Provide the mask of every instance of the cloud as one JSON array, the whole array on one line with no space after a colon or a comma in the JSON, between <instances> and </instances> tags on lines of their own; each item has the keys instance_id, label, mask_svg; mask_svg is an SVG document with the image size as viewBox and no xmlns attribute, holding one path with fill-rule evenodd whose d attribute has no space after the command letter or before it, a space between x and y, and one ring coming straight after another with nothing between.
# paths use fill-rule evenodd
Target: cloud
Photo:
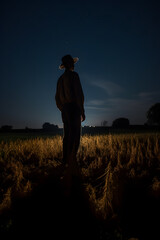
<instances>
[{"instance_id":1,"label":"cloud","mask_svg":"<svg viewBox=\"0 0 160 240\"><path fill-rule=\"evenodd\" d=\"M110 109L106 107L99 107L89 106L85 106L85 109L91 110L104 111L102 112L107 111Z\"/></svg>"},{"instance_id":2,"label":"cloud","mask_svg":"<svg viewBox=\"0 0 160 240\"><path fill-rule=\"evenodd\" d=\"M95 76L93 77L85 75L85 79L87 80L86 82L95 87L96 91L91 95L87 102L85 102L86 114L89 118L91 122L100 122L105 119L109 122L110 126L113 120L120 117L125 117L129 119L131 124L144 124L147 120L146 113L151 106L157 102L159 102L160 91L140 91L133 95L132 91L129 89L128 91L122 86L110 81L105 81L104 78L99 78ZM101 90L99 95L98 87Z\"/></svg>"},{"instance_id":3,"label":"cloud","mask_svg":"<svg viewBox=\"0 0 160 240\"><path fill-rule=\"evenodd\" d=\"M155 103L155 98L151 99L146 97L141 97L144 96L148 96L148 94L137 94L137 95L131 98L119 97L111 97L107 98L104 100L99 100L93 99L87 102L86 105L86 111L90 110L89 114L93 111L97 120L98 118L100 123L102 119L103 120L106 119L109 123L111 125L113 120L120 117L125 117L129 119L131 124L144 124L146 121L146 113L150 106Z\"/></svg>"},{"instance_id":4,"label":"cloud","mask_svg":"<svg viewBox=\"0 0 160 240\"><path fill-rule=\"evenodd\" d=\"M138 95L138 97L143 98L156 98L160 96L160 91L154 91L150 92L140 92Z\"/></svg>"},{"instance_id":5,"label":"cloud","mask_svg":"<svg viewBox=\"0 0 160 240\"><path fill-rule=\"evenodd\" d=\"M81 78L84 79L85 82L90 84L91 85L95 87L97 87L104 91L109 96L116 96L125 92L125 89L120 85L112 81L107 80L107 78L105 79L104 77L91 75L87 74L83 74Z\"/></svg>"},{"instance_id":6,"label":"cloud","mask_svg":"<svg viewBox=\"0 0 160 240\"><path fill-rule=\"evenodd\" d=\"M108 106L107 108L106 106L106 102L107 101L103 100L94 99L92 100L87 101L85 105L85 109L92 110L93 110L104 111L102 112L109 110Z\"/></svg>"},{"instance_id":7,"label":"cloud","mask_svg":"<svg viewBox=\"0 0 160 240\"><path fill-rule=\"evenodd\" d=\"M109 96L114 96L123 92L124 90L121 86L117 84L110 81L100 80L95 81L91 82L91 84L104 90L108 95Z\"/></svg>"},{"instance_id":8,"label":"cloud","mask_svg":"<svg viewBox=\"0 0 160 240\"><path fill-rule=\"evenodd\" d=\"M112 116L114 118L122 117L126 117L130 120L131 124L144 124L146 121L146 113L151 106L156 102L154 97L152 98L148 98L149 94L136 94L138 95L133 98L109 98L108 100L108 104L110 107L110 111L108 111L108 114Z\"/></svg>"},{"instance_id":9,"label":"cloud","mask_svg":"<svg viewBox=\"0 0 160 240\"><path fill-rule=\"evenodd\" d=\"M95 100L91 100L87 102L87 106L88 105L101 106L105 104L105 101L104 100L100 100L94 99Z\"/></svg>"}]
</instances>

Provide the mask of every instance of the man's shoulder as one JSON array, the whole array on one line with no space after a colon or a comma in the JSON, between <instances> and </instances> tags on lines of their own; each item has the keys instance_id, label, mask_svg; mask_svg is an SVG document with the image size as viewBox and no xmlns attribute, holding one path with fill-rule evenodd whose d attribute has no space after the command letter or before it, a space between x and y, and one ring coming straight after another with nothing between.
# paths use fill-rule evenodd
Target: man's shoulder
<instances>
[{"instance_id":1,"label":"man's shoulder","mask_svg":"<svg viewBox=\"0 0 160 240\"><path fill-rule=\"evenodd\" d=\"M74 78L79 78L79 77L78 73L74 71L70 71L69 73L71 78L71 76ZM64 72L58 79L58 81L60 81L64 78L68 76L68 72Z\"/></svg>"},{"instance_id":2,"label":"man's shoulder","mask_svg":"<svg viewBox=\"0 0 160 240\"><path fill-rule=\"evenodd\" d=\"M75 78L79 78L79 74L77 72L73 71L72 73Z\"/></svg>"},{"instance_id":3,"label":"man's shoulder","mask_svg":"<svg viewBox=\"0 0 160 240\"><path fill-rule=\"evenodd\" d=\"M78 75L78 73L74 71L71 72L75 75Z\"/></svg>"},{"instance_id":4,"label":"man's shoulder","mask_svg":"<svg viewBox=\"0 0 160 240\"><path fill-rule=\"evenodd\" d=\"M61 81L63 79L64 75L64 72L63 74L59 76L58 81Z\"/></svg>"}]
</instances>

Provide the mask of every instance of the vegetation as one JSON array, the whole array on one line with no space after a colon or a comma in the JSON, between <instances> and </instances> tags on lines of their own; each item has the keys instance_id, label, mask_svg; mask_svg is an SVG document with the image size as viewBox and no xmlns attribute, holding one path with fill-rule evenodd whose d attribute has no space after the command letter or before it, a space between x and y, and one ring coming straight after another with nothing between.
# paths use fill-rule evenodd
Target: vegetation
<instances>
[{"instance_id":1,"label":"vegetation","mask_svg":"<svg viewBox=\"0 0 160 240\"><path fill-rule=\"evenodd\" d=\"M117 128L128 128L129 126L129 120L126 118L119 118L115 120L114 120L112 124L112 127Z\"/></svg>"},{"instance_id":2,"label":"vegetation","mask_svg":"<svg viewBox=\"0 0 160 240\"><path fill-rule=\"evenodd\" d=\"M32 188L38 184L40 179L43 179L44 176L49 174L52 169L56 167L60 163L55 159L60 159L62 156L62 137L54 137L56 138L43 140L44 139L22 140L18 140L14 142L9 142L7 143L1 142L0 147L0 172L1 170L0 177L0 194L1 198L0 211L7 207L8 208L11 206L12 199L18 195L22 195L32 190Z\"/></svg>"},{"instance_id":3,"label":"vegetation","mask_svg":"<svg viewBox=\"0 0 160 240\"><path fill-rule=\"evenodd\" d=\"M160 134L122 134L120 135L110 135L88 136L86 135L82 137L77 159L81 172L81 176L83 180L92 211L100 219L107 221L119 218L125 199L127 189L134 183L146 189L153 198L159 197L160 189L159 168L160 170ZM35 187L41 183L44 178L64 164L61 162L62 156L62 136L54 136L56 137L46 139L40 138L28 140L19 140L7 142L1 141L0 146L0 213L11 207L13 199L22 196L29 194Z\"/></svg>"},{"instance_id":4,"label":"vegetation","mask_svg":"<svg viewBox=\"0 0 160 240\"><path fill-rule=\"evenodd\" d=\"M57 130L58 129L58 125L51 124L47 122L45 122L42 126L42 128L45 130L49 130L47 131L52 130Z\"/></svg>"},{"instance_id":5,"label":"vegetation","mask_svg":"<svg viewBox=\"0 0 160 240\"><path fill-rule=\"evenodd\" d=\"M152 106L150 108L147 113L148 124L151 125L159 125L160 127L160 103L157 103Z\"/></svg>"},{"instance_id":6,"label":"vegetation","mask_svg":"<svg viewBox=\"0 0 160 240\"><path fill-rule=\"evenodd\" d=\"M105 218L112 217L121 206L122 196L125 185L130 181L135 181L145 179L151 177L148 183L153 191L156 190L151 186L158 182L158 172L160 165L160 135L137 134L135 135L114 135L90 137L83 137L82 142L81 148L79 154L79 160L81 164L83 176L88 177L88 181L89 183L87 187L90 194L91 201L95 204L95 208L97 212L101 217ZM158 186L157 189L158 192Z\"/></svg>"}]
</instances>

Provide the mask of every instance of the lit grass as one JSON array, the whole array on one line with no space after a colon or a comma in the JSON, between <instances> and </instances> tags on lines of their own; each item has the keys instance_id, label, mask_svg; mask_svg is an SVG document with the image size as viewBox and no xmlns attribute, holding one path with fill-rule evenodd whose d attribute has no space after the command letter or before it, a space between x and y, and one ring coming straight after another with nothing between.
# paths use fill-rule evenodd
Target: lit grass
<instances>
[{"instance_id":1,"label":"lit grass","mask_svg":"<svg viewBox=\"0 0 160 240\"><path fill-rule=\"evenodd\" d=\"M160 134L127 134L125 135L114 135L84 136L81 138L81 142L77 158L83 180L84 180L88 196L95 213L103 219L111 218L115 214L121 203L122 196L125 183L130 180L139 179L146 177L154 170L160 168ZM56 137L44 139L40 138L29 140L21 140L5 142L0 142L0 212L7 208L10 208L13 198L18 195L28 194L37 184L40 184L40 180L53 172L51 171L64 163L61 163L62 155L62 137L56 135ZM159 191L160 186L158 176L154 175L150 183L153 190Z\"/></svg>"}]
</instances>

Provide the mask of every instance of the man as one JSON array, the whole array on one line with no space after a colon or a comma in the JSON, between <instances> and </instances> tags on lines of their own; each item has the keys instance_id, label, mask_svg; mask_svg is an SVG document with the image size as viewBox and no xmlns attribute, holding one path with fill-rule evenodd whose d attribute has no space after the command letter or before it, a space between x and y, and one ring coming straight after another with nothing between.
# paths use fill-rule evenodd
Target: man
<instances>
[{"instance_id":1,"label":"man","mask_svg":"<svg viewBox=\"0 0 160 240\"><path fill-rule=\"evenodd\" d=\"M65 71L59 78L57 83L57 87L55 99L56 99L56 104L62 114L62 119L64 126L63 149L63 159L64 163L74 170L76 162L76 157L80 142L81 126L81 121L85 121L84 100L84 96L82 88L80 81L79 76L74 70L74 65L78 60L78 58L74 58L73 59L71 55L67 55L62 58L62 64L58 67L61 69L65 69Z\"/></svg>"}]
</instances>

